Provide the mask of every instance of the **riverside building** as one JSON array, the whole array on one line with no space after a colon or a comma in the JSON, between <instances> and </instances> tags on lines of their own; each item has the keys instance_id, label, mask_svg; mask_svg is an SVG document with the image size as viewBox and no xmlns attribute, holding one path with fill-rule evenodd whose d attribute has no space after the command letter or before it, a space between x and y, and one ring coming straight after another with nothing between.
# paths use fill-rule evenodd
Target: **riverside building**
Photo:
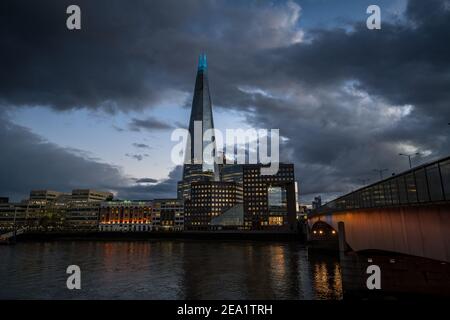
<instances>
[{"instance_id":1,"label":"riverside building","mask_svg":"<svg viewBox=\"0 0 450 320\"><path fill-rule=\"evenodd\" d=\"M152 202L148 201L107 201L100 204L100 212L99 231L108 232L147 232L152 230L152 223L151 219L152 209Z\"/></svg>"},{"instance_id":2,"label":"riverside building","mask_svg":"<svg viewBox=\"0 0 450 320\"><path fill-rule=\"evenodd\" d=\"M152 201L153 204L152 221L153 230L158 231L180 231L184 230L185 220L185 214L184 201L180 199L156 199Z\"/></svg>"}]
</instances>

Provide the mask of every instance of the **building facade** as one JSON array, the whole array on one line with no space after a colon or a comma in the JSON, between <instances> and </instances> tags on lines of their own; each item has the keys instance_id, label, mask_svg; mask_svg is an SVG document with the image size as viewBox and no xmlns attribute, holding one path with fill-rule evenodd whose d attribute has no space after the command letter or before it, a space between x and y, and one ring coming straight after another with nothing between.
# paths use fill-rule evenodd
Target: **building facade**
<instances>
[{"instance_id":1,"label":"building facade","mask_svg":"<svg viewBox=\"0 0 450 320\"><path fill-rule=\"evenodd\" d=\"M85 232L93 232L98 230L99 222L99 217L101 201L112 200L113 194L109 192L105 192L89 189L76 189L72 191L71 196L68 201L66 209L64 224L66 230Z\"/></svg>"},{"instance_id":2,"label":"building facade","mask_svg":"<svg viewBox=\"0 0 450 320\"><path fill-rule=\"evenodd\" d=\"M6 202L0 203L0 230L12 229L14 225L18 228L25 227L30 231L38 232L45 231L66 231L70 232L75 231L90 232L98 230L98 223L101 200L112 199L112 193L86 189L75 190L71 193L66 193L49 190L32 190L28 199L18 203L12 203Z\"/></svg>"},{"instance_id":3,"label":"building facade","mask_svg":"<svg viewBox=\"0 0 450 320\"><path fill-rule=\"evenodd\" d=\"M232 182L206 181L199 181L191 184L191 198L185 202L185 230L211 230L211 219L220 215L232 207L237 203L236 189L236 184Z\"/></svg>"},{"instance_id":4,"label":"building facade","mask_svg":"<svg viewBox=\"0 0 450 320\"><path fill-rule=\"evenodd\" d=\"M26 212L25 217L27 226L30 230L39 231L46 231L59 230L63 229L67 205L70 198L70 193L67 193L50 190L31 190L29 198L22 203L26 203Z\"/></svg>"},{"instance_id":5,"label":"building facade","mask_svg":"<svg viewBox=\"0 0 450 320\"><path fill-rule=\"evenodd\" d=\"M148 201L108 201L100 203L100 208L99 231L108 232L147 232L152 230L152 222L151 218L152 212L152 202Z\"/></svg>"},{"instance_id":6,"label":"building facade","mask_svg":"<svg viewBox=\"0 0 450 320\"><path fill-rule=\"evenodd\" d=\"M26 202L18 203L12 203L4 201L0 203L0 233L5 233L14 230L15 227L17 229L26 226L26 212L27 204Z\"/></svg>"},{"instance_id":7,"label":"building facade","mask_svg":"<svg viewBox=\"0 0 450 320\"><path fill-rule=\"evenodd\" d=\"M153 230L158 231L180 231L184 230L185 218L184 201L180 199L154 199L153 203L152 222Z\"/></svg>"},{"instance_id":8,"label":"building facade","mask_svg":"<svg viewBox=\"0 0 450 320\"><path fill-rule=\"evenodd\" d=\"M236 203L243 203L243 184L244 180L243 171L243 165L233 164L224 164L220 166L220 173L221 181L226 182L231 182L235 183L236 187Z\"/></svg>"},{"instance_id":9,"label":"building facade","mask_svg":"<svg viewBox=\"0 0 450 320\"><path fill-rule=\"evenodd\" d=\"M261 164L250 165L243 165L243 183L244 205L244 225L246 229L257 230L271 230L296 231L296 203L294 165L290 164L280 163L278 171L276 175L261 175L260 171L262 166Z\"/></svg>"}]
</instances>

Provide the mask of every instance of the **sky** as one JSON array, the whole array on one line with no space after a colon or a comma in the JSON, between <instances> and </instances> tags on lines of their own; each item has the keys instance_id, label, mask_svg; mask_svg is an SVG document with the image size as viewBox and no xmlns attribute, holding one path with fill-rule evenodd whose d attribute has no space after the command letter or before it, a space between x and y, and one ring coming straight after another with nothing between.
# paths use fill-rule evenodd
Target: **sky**
<instances>
[{"instance_id":1,"label":"sky","mask_svg":"<svg viewBox=\"0 0 450 320\"><path fill-rule=\"evenodd\" d=\"M450 146L450 2L445 0L327 1L322 0L286 1L201 1L193 0L135 1L115 0L37 1L3 0L0 6L0 121L0 195L16 200L24 199L32 188L69 191L75 188L92 188L111 191L121 199L149 199L176 196L176 184L183 171L170 160L170 152L175 143L169 139L173 129L188 126L198 55L204 51L208 57L208 74L216 129L255 128L279 129L282 137L281 160L294 163L302 202L308 202L316 195L331 199L380 178L374 169L387 169L385 176L408 169L408 159L398 153L421 153L412 159L414 166L448 155ZM366 28L367 6L377 4L381 9L381 30L370 30ZM81 8L81 30L68 30L66 8L75 3Z\"/></svg>"}]
</instances>

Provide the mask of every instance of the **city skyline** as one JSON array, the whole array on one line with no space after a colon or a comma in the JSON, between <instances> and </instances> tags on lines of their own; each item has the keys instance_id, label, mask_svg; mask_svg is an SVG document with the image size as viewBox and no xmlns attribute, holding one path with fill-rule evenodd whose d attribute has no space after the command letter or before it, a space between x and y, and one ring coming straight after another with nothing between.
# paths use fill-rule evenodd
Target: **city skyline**
<instances>
[{"instance_id":1,"label":"city skyline","mask_svg":"<svg viewBox=\"0 0 450 320\"><path fill-rule=\"evenodd\" d=\"M26 9L13 3L7 8L12 24L25 23L23 29L13 25L0 33L11 45L13 50L2 53L1 65L5 75L0 91L0 118L4 124L0 137L2 150L0 195L20 201L30 190L45 188L66 191L77 188L91 188L112 191L120 198L135 199L174 197L182 169L169 163L171 130L187 125L198 53L206 52L210 61L210 77L216 128L223 129L232 127L281 128L285 161L294 163L304 203L320 193L325 201L359 186L364 179L379 180L373 169L389 168L387 174L408 170L408 160L398 154L420 152L413 165L445 156L449 149L447 72L449 68L449 44L426 41L426 34L439 32L444 39L448 31L449 11L442 1L432 1L424 7L419 1L381 2L383 25L381 32L369 34L365 26L367 3L351 1L342 6L314 4L310 1L264 2L242 4L232 8L222 1L199 6L194 2L153 4L151 11L142 3L136 4L129 15L102 4L80 1L84 26L78 35L65 30L65 1L58 4L42 1L40 9L29 3ZM11 52L21 52L19 56L25 64L9 64ZM21 40L38 38L42 44L30 43L27 50L21 50ZM119 30L105 17L118 19L127 28ZM384 61L386 67L378 68L379 61ZM98 34L110 34L99 41ZM157 18L164 12L164 23ZM408 78L414 70L418 77ZM134 19L139 22L137 26L130 22ZM358 59L348 58L359 53ZM104 18L97 14L104 11Z\"/></svg>"},{"instance_id":2,"label":"city skyline","mask_svg":"<svg viewBox=\"0 0 450 320\"><path fill-rule=\"evenodd\" d=\"M450 297L450 0L349 0L344 2L312 0L132 0L3 0L0 11L0 37L5 50L0 50L0 257L0 298L17 312L17 301L32 301L35 314L40 300L114 301L114 308L101 308L102 314L135 311L121 300L141 300L145 314L179 318L300 315L307 310L310 300L326 300L310 304L314 315L351 305L352 311L359 302L404 307L405 303L445 301Z\"/></svg>"}]
</instances>

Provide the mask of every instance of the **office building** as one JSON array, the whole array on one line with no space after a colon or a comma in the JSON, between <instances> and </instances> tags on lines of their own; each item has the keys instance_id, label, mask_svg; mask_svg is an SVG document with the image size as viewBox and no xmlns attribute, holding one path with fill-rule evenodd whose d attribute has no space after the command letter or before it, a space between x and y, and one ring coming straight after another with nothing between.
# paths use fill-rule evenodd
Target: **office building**
<instances>
[{"instance_id":1,"label":"office building","mask_svg":"<svg viewBox=\"0 0 450 320\"><path fill-rule=\"evenodd\" d=\"M220 173L221 181L226 182L231 182L235 183L236 187L236 203L243 203L243 165L235 164L222 164L220 167Z\"/></svg>"},{"instance_id":2,"label":"office building","mask_svg":"<svg viewBox=\"0 0 450 320\"><path fill-rule=\"evenodd\" d=\"M189 125L190 141L187 146L185 155L186 159L183 169L183 175L182 180L178 184L177 196L181 199L189 199L191 183L198 181L219 181L219 170L216 162L209 164L203 159L203 148L211 142L203 141L203 133L208 130L214 128L212 108L207 71L207 59L205 54L201 54L199 60L196 79ZM201 148L196 155L195 150L195 122L201 122L201 135L202 143L198 144Z\"/></svg>"},{"instance_id":3,"label":"office building","mask_svg":"<svg viewBox=\"0 0 450 320\"><path fill-rule=\"evenodd\" d=\"M30 193L29 200L36 204L46 204L49 202L56 200L57 197L65 195L70 195L67 193L50 190L32 190Z\"/></svg>"},{"instance_id":4,"label":"office building","mask_svg":"<svg viewBox=\"0 0 450 320\"><path fill-rule=\"evenodd\" d=\"M32 190L30 193L29 199L25 201L26 205L26 215L25 217L27 226L30 230L37 231L44 231L59 230L63 228L65 216L65 209L71 194L62 192L50 190L42 190Z\"/></svg>"},{"instance_id":5,"label":"office building","mask_svg":"<svg viewBox=\"0 0 450 320\"><path fill-rule=\"evenodd\" d=\"M100 206L102 201L112 200L113 196L113 193L89 189L76 189L72 191L71 197L68 200L66 208L64 226L65 224L65 229L72 231L92 232L98 230Z\"/></svg>"},{"instance_id":6,"label":"office building","mask_svg":"<svg viewBox=\"0 0 450 320\"><path fill-rule=\"evenodd\" d=\"M211 220L237 204L236 189L237 191L236 184L232 182L206 181L200 181L191 183L191 198L185 202L185 230L211 230Z\"/></svg>"},{"instance_id":7,"label":"office building","mask_svg":"<svg viewBox=\"0 0 450 320\"><path fill-rule=\"evenodd\" d=\"M184 205L184 201L180 199L153 199L152 226L153 230L158 231L182 231L184 228L185 220Z\"/></svg>"},{"instance_id":8,"label":"office building","mask_svg":"<svg viewBox=\"0 0 450 320\"><path fill-rule=\"evenodd\" d=\"M294 168L293 164L288 164L280 163L278 171L276 175L261 175L260 171L262 166L261 164L250 165L243 165L243 182L244 204L244 225L246 229L257 230L269 230L292 231L296 230L296 204L295 185Z\"/></svg>"},{"instance_id":9,"label":"office building","mask_svg":"<svg viewBox=\"0 0 450 320\"><path fill-rule=\"evenodd\" d=\"M71 199L73 202L78 201L100 201L111 200L113 199L113 195L111 192L107 192L89 189L74 189L71 194Z\"/></svg>"},{"instance_id":10,"label":"office building","mask_svg":"<svg viewBox=\"0 0 450 320\"><path fill-rule=\"evenodd\" d=\"M26 202L16 203L10 203L8 198L8 201L4 201L0 202L0 233L5 233L14 230L14 228L18 229L26 225L26 212L27 204Z\"/></svg>"}]
</instances>

